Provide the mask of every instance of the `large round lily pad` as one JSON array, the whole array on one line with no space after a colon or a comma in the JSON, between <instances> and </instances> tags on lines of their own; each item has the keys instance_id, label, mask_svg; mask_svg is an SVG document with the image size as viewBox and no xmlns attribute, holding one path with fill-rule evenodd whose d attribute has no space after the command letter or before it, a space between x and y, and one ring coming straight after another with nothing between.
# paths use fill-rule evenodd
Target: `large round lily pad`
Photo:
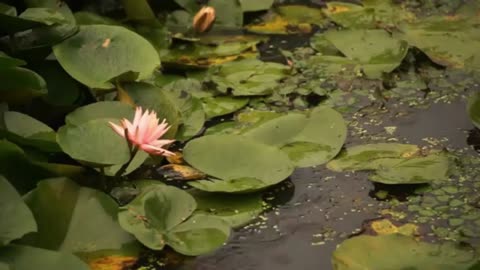
<instances>
[{"instance_id":1,"label":"large round lily pad","mask_svg":"<svg viewBox=\"0 0 480 270\"><path fill-rule=\"evenodd\" d=\"M293 171L294 167L288 156L276 147L257 142L252 139L240 136L232 135L209 135L190 141L183 150L184 158L190 165L214 178L221 179L212 181L207 180L188 183L195 187L207 191L230 192L253 191L273 185L280 182L288 177Z\"/></svg>"},{"instance_id":2,"label":"large round lily pad","mask_svg":"<svg viewBox=\"0 0 480 270\"><path fill-rule=\"evenodd\" d=\"M154 48L149 42L139 35L121 26L103 25L87 25L81 26L78 34L53 47L54 52L56 57L64 69L74 78L86 85L92 88L108 89L114 87L109 81L121 75L131 72L138 74L138 79L144 79L149 77L156 68L160 66L160 60L158 54Z\"/></svg>"},{"instance_id":3,"label":"large round lily pad","mask_svg":"<svg viewBox=\"0 0 480 270\"><path fill-rule=\"evenodd\" d=\"M97 119L75 126L67 125L60 128L57 134L57 141L63 151L73 158L77 160L100 165L109 165L124 164L129 160L130 154L126 139L114 132L109 125L109 119Z\"/></svg>"}]
</instances>

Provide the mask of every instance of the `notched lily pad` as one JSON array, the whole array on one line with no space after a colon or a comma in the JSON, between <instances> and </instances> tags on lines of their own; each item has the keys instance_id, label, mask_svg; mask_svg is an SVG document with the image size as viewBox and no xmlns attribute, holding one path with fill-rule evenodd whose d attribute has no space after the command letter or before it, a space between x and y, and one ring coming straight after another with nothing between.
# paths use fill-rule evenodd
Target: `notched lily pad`
<instances>
[{"instance_id":1,"label":"notched lily pad","mask_svg":"<svg viewBox=\"0 0 480 270\"><path fill-rule=\"evenodd\" d=\"M193 256L212 251L222 245L228 238L231 230L223 220L217 218L193 214L196 207L196 203L193 197L185 191L179 189L174 187L163 185L149 185L140 195L127 205L122 207L119 216L120 225L127 231L135 235L138 240L148 247L155 250L159 250L163 249L165 245L169 245L178 252L187 255Z\"/></svg>"},{"instance_id":2,"label":"notched lily pad","mask_svg":"<svg viewBox=\"0 0 480 270\"><path fill-rule=\"evenodd\" d=\"M139 35L123 27L108 25L86 25L80 26L80 30L76 35L53 47L55 55L62 67L75 79L92 88L105 89L110 89L114 87L109 81L126 73L132 72L138 75L138 79L145 79L151 76L154 70L160 66L160 60L157 52L149 42Z\"/></svg>"},{"instance_id":3,"label":"notched lily pad","mask_svg":"<svg viewBox=\"0 0 480 270\"><path fill-rule=\"evenodd\" d=\"M293 171L294 166L290 161L287 155L275 147L266 145L245 137L233 135L209 135L190 141L185 147L183 152L185 161L195 168L203 172L212 177L212 180L193 181L188 183L195 187L206 191L221 192L249 192L268 187L280 182L288 177Z\"/></svg>"},{"instance_id":4,"label":"notched lily pad","mask_svg":"<svg viewBox=\"0 0 480 270\"><path fill-rule=\"evenodd\" d=\"M280 81L288 75L289 67L278 63L265 62L255 59L245 59L227 63L211 68L208 73L207 81L210 81L216 84L217 91L224 93L230 92L235 96L245 96L266 95L271 94Z\"/></svg>"}]
</instances>

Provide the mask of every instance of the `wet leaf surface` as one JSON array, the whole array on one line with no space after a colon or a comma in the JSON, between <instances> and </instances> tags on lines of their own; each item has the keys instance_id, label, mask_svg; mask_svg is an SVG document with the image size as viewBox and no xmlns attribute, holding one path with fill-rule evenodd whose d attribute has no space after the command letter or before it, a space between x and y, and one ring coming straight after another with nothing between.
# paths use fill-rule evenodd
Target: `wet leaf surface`
<instances>
[{"instance_id":1,"label":"wet leaf surface","mask_svg":"<svg viewBox=\"0 0 480 270\"><path fill-rule=\"evenodd\" d=\"M190 141L185 147L183 152L185 161L197 169L216 179L189 182L190 185L202 190L218 192L249 192L267 187L275 184L287 178L293 170L293 165L286 154L282 153L278 148L266 145L244 137L232 135L209 135ZM249 168L249 170L244 170L244 168Z\"/></svg>"},{"instance_id":2,"label":"wet leaf surface","mask_svg":"<svg viewBox=\"0 0 480 270\"><path fill-rule=\"evenodd\" d=\"M458 269L469 269L478 263L478 257L470 250L461 248L452 243L438 244L431 244L419 242L409 237L397 234L392 235L378 236L360 236L352 238L344 242L335 252L333 256L333 264L335 270L346 270L375 268L376 269Z\"/></svg>"}]
</instances>

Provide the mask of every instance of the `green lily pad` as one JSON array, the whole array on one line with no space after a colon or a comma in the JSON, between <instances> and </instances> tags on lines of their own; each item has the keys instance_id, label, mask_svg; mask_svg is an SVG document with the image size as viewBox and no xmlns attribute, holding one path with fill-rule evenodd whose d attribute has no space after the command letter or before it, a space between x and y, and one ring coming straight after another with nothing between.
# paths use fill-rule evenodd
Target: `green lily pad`
<instances>
[{"instance_id":1,"label":"green lily pad","mask_svg":"<svg viewBox=\"0 0 480 270\"><path fill-rule=\"evenodd\" d=\"M122 26L120 22L114 20L108 17L102 16L95 13L90 12L86 11L79 11L74 14L75 19L78 25L113 25Z\"/></svg>"},{"instance_id":2,"label":"green lily pad","mask_svg":"<svg viewBox=\"0 0 480 270\"><path fill-rule=\"evenodd\" d=\"M358 66L370 78L381 78L382 73L389 73L399 66L408 51L408 44L404 41L392 38L385 30L343 30L341 31L330 31L324 34L320 34L316 36L316 40L314 39L313 44L318 44L320 40L324 39L335 47L345 56L347 60Z\"/></svg>"},{"instance_id":3,"label":"green lily pad","mask_svg":"<svg viewBox=\"0 0 480 270\"><path fill-rule=\"evenodd\" d=\"M214 179L210 180L194 181L189 182L190 185L206 191L223 192L249 192L261 189L278 183L287 178L293 171L294 167L287 155L275 147L266 145L245 137L233 135L209 135L191 141L185 146L183 154L185 161L195 168L219 180Z\"/></svg>"},{"instance_id":4,"label":"green lily pad","mask_svg":"<svg viewBox=\"0 0 480 270\"><path fill-rule=\"evenodd\" d=\"M257 37L244 38L244 40L236 40L232 37L226 37L218 36L214 44L211 43L203 44L203 42L185 42L176 44L172 48L160 50L160 54L163 64L191 68L204 68L217 65L234 60L242 56L247 56L251 55L256 56L255 47L262 39Z\"/></svg>"},{"instance_id":5,"label":"green lily pad","mask_svg":"<svg viewBox=\"0 0 480 270\"><path fill-rule=\"evenodd\" d=\"M28 8L21 14L17 18L17 12L15 8L6 4L0 3L0 32L11 34L42 26L55 24L56 23L63 23L67 22L64 16L59 12L54 9L44 8Z\"/></svg>"},{"instance_id":6,"label":"green lily pad","mask_svg":"<svg viewBox=\"0 0 480 270\"><path fill-rule=\"evenodd\" d=\"M480 94L476 93L478 94L475 94L471 97L469 99L467 111L468 109L468 112L469 116L472 122L475 126L476 127L480 129Z\"/></svg>"},{"instance_id":7,"label":"green lily pad","mask_svg":"<svg viewBox=\"0 0 480 270\"><path fill-rule=\"evenodd\" d=\"M346 28L354 29L360 29L384 27L393 27L400 22L415 18L415 16L399 5L395 5L393 0L364 0L361 5L353 4L349 3L332 1L327 3L327 7L324 12L332 21Z\"/></svg>"},{"instance_id":8,"label":"green lily pad","mask_svg":"<svg viewBox=\"0 0 480 270\"><path fill-rule=\"evenodd\" d=\"M349 270L372 269L385 270L389 269L436 270L449 270L453 269L464 270L473 270L472 267L478 263L478 257L473 251L461 247L453 243L432 244L420 242L408 236L397 234L392 235L374 236L362 236L354 237L343 242L333 255L332 262L335 270Z\"/></svg>"},{"instance_id":9,"label":"green lily pad","mask_svg":"<svg viewBox=\"0 0 480 270\"><path fill-rule=\"evenodd\" d=\"M292 113L265 122L254 128L249 129L242 134L266 144L281 146L281 150L288 154L293 163L299 167L306 167L319 165L325 163L335 157L340 151L345 141L347 133L346 123L341 115L333 109L326 107L318 107L309 114L308 118L302 114Z\"/></svg>"},{"instance_id":10,"label":"green lily pad","mask_svg":"<svg viewBox=\"0 0 480 270\"><path fill-rule=\"evenodd\" d=\"M225 96L218 96L216 97L207 97L202 99L203 108L208 119L215 117L224 115L232 113L239 110L244 107L248 104L249 100L248 98L244 98Z\"/></svg>"},{"instance_id":11,"label":"green lily pad","mask_svg":"<svg viewBox=\"0 0 480 270\"><path fill-rule=\"evenodd\" d=\"M21 102L26 100L30 100L31 98L47 94L47 88L45 80L41 76L34 72L28 69L19 67L10 68L2 69L0 73L0 80L2 83L0 86L0 99L11 102Z\"/></svg>"},{"instance_id":12,"label":"green lily pad","mask_svg":"<svg viewBox=\"0 0 480 270\"><path fill-rule=\"evenodd\" d=\"M69 269L70 270L89 270L90 268L88 265L72 254L65 252L59 252L43 249L26 246L16 245L10 245L6 247L0 248L0 261L10 267L10 269L21 270L25 270L32 269L33 266L38 269L61 270Z\"/></svg>"},{"instance_id":13,"label":"green lily pad","mask_svg":"<svg viewBox=\"0 0 480 270\"><path fill-rule=\"evenodd\" d=\"M86 25L80 27L79 33L52 48L56 57L64 69L75 79L92 88L109 89L114 87L109 81L129 72L132 72L138 75L138 79L145 79L151 76L154 70L160 66L160 61L157 53L155 49L149 42L139 35L125 28L119 26L103 25Z\"/></svg>"},{"instance_id":14,"label":"green lily pad","mask_svg":"<svg viewBox=\"0 0 480 270\"><path fill-rule=\"evenodd\" d=\"M145 109L154 110L161 122L165 118L171 127L164 137L167 138L175 138L175 135L182 120L180 110L170 96L160 88L150 84L141 82L142 83L128 83L122 86L133 100L136 105L141 106Z\"/></svg>"},{"instance_id":15,"label":"green lily pad","mask_svg":"<svg viewBox=\"0 0 480 270\"><path fill-rule=\"evenodd\" d=\"M34 28L30 31L26 31L19 33L15 34L15 47L18 52L25 55L34 54L38 54L34 57L42 59L50 54L50 47L55 45L61 42L77 33L78 29L77 25L69 24L57 24L50 26L43 26ZM44 49L39 53L38 53L40 49Z\"/></svg>"},{"instance_id":16,"label":"green lily pad","mask_svg":"<svg viewBox=\"0 0 480 270\"><path fill-rule=\"evenodd\" d=\"M231 228L229 226L223 219L207 215L195 214L184 222L172 228L166 236L166 240L173 249L180 253L191 256L209 253L223 246L227 241L230 235Z\"/></svg>"},{"instance_id":17,"label":"green lily pad","mask_svg":"<svg viewBox=\"0 0 480 270\"><path fill-rule=\"evenodd\" d=\"M39 8L29 8L19 15L19 18L26 20L34 21L42 23L46 25L48 25L68 23L68 20L59 12L54 9L38 7Z\"/></svg>"},{"instance_id":18,"label":"green lily pad","mask_svg":"<svg viewBox=\"0 0 480 270\"><path fill-rule=\"evenodd\" d=\"M197 215L192 215L196 207L196 203L193 197L185 191L170 186L154 184L148 184L144 191L131 202L127 205L120 208L119 219L120 225L127 231L135 235L138 240L148 247L155 250L159 250L163 249L165 245L169 245L178 252L187 255L194 256L213 251L225 243L228 238L230 231L229 227L223 220L212 217Z\"/></svg>"},{"instance_id":19,"label":"green lily pad","mask_svg":"<svg viewBox=\"0 0 480 270\"><path fill-rule=\"evenodd\" d=\"M8 244L12 241L20 238L26 234L37 231L37 225L32 213L14 187L10 184L6 178L0 175L0 217L2 217L0 220L0 247Z\"/></svg>"},{"instance_id":20,"label":"green lily pad","mask_svg":"<svg viewBox=\"0 0 480 270\"><path fill-rule=\"evenodd\" d=\"M340 172L343 171L368 170L375 170L388 165L398 163L398 161L416 154L420 150L416 145L391 143L380 143L378 144L368 144L350 147L340 153L340 155L335 159L327 163L327 167L331 170Z\"/></svg>"},{"instance_id":21,"label":"green lily pad","mask_svg":"<svg viewBox=\"0 0 480 270\"><path fill-rule=\"evenodd\" d=\"M98 166L124 164L130 159L130 153L126 139L114 132L109 123L109 119L98 119L86 122L76 126L67 125L60 128L57 134L57 141L64 152L76 160L90 163Z\"/></svg>"},{"instance_id":22,"label":"green lily pad","mask_svg":"<svg viewBox=\"0 0 480 270\"><path fill-rule=\"evenodd\" d=\"M77 126L85 123L92 120L109 118L110 119L121 119L126 118L133 122L133 118L135 111L133 107L127 104L121 102L115 101L102 101L83 106L77 109L66 116L65 121L68 125Z\"/></svg>"},{"instance_id":23,"label":"green lily pad","mask_svg":"<svg viewBox=\"0 0 480 270\"><path fill-rule=\"evenodd\" d=\"M26 65L26 62L23 60L11 57L6 54L5 53L0 51L0 69L9 68L14 68L14 67Z\"/></svg>"},{"instance_id":24,"label":"green lily pad","mask_svg":"<svg viewBox=\"0 0 480 270\"><path fill-rule=\"evenodd\" d=\"M431 60L440 65L455 68L462 68L472 66L476 69L480 69L480 55L476 49L480 44L479 32L476 25L470 23L469 19L451 19L448 17L433 17L414 23L405 23L400 26L402 32L397 34L398 37L407 41L410 45L418 48L424 52Z\"/></svg>"},{"instance_id":25,"label":"green lily pad","mask_svg":"<svg viewBox=\"0 0 480 270\"><path fill-rule=\"evenodd\" d=\"M14 142L20 144L32 146L47 151L61 151L56 141L56 135L55 131L45 124L27 115L17 112L11 111L3 112L3 121L5 125L5 129L8 133L8 138Z\"/></svg>"},{"instance_id":26,"label":"green lily pad","mask_svg":"<svg viewBox=\"0 0 480 270\"><path fill-rule=\"evenodd\" d=\"M209 71L209 80L215 83L218 91L225 93L231 89L234 96L243 96L266 95L271 94L274 89L279 83L280 80L288 76L289 67L278 63L265 62L255 59L244 59L223 64L223 65L213 67Z\"/></svg>"},{"instance_id":27,"label":"green lily pad","mask_svg":"<svg viewBox=\"0 0 480 270\"><path fill-rule=\"evenodd\" d=\"M434 154L424 157L418 157L402 160L390 166L384 166L376 171L377 172L368 178L372 181L387 184L412 184L427 183L435 181L442 181L448 179L449 159L445 155L439 154Z\"/></svg>"},{"instance_id":28,"label":"green lily pad","mask_svg":"<svg viewBox=\"0 0 480 270\"><path fill-rule=\"evenodd\" d=\"M60 164L36 162L28 158L24 151L19 147L17 145L5 140L0 140L0 174L6 177L10 182L17 189L19 193L23 194L29 191L36 186L36 183L40 180L61 175L65 172Z\"/></svg>"},{"instance_id":29,"label":"green lily pad","mask_svg":"<svg viewBox=\"0 0 480 270\"><path fill-rule=\"evenodd\" d=\"M176 80L162 87L170 97L173 102L175 103L181 114L182 122L179 128L177 136L178 140L184 141L198 134L201 130L205 122L205 114L203 110L201 101L190 94L190 89L186 87L189 85L182 80Z\"/></svg>"},{"instance_id":30,"label":"green lily pad","mask_svg":"<svg viewBox=\"0 0 480 270\"><path fill-rule=\"evenodd\" d=\"M214 216L222 219L228 223L232 228L239 228L247 224L258 217L258 215L264 211L264 202L260 193L236 195L228 194L215 194L204 192L193 191L191 193L194 197L197 203L197 208L196 213Z\"/></svg>"},{"instance_id":31,"label":"green lily pad","mask_svg":"<svg viewBox=\"0 0 480 270\"><path fill-rule=\"evenodd\" d=\"M138 253L138 246L135 239L121 228L117 221L118 206L112 198L102 192L89 188L81 187L74 182L66 178L54 178L41 181L35 190L26 195L25 200L32 211L38 224L38 232L25 237L24 242L34 246L48 249L72 252L84 258L97 254L101 251L104 255L108 254L129 253L133 255Z\"/></svg>"},{"instance_id":32,"label":"green lily pad","mask_svg":"<svg viewBox=\"0 0 480 270\"><path fill-rule=\"evenodd\" d=\"M47 8L52 9L62 14L67 23L74 24L76 23L75 18L71 10L68 5L64 2L61 4L57 4L59 3L55 0L24 0L25 4L30 8Z\"/></svg>"}]
</instances>

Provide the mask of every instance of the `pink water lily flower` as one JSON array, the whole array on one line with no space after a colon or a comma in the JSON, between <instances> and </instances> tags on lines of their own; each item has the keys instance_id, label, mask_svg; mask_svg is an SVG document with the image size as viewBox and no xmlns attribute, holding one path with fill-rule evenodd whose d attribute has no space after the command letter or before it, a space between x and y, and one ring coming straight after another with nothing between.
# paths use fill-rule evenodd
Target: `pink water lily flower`
<instances>
[{"instance_id":1,"label":"pink water lily flower","mask_svg":"<svg viewBox=\"0 0 480 270\"><path fill-rule=\"evenodd\" d=\"M159 139L170 129L165 119L159 124L159 119L157 116L156 112L147 110L143 113L142 107L137 107L134 118L133 123L126 119L125 118L121 120L121 126L111 122L109 122L110 125L116 133L117 133L124 138L126 133L130 143L148 153L155 155L172 156L176 154L163 148L165 146L174 142L174 140Z\"/></svg>"}]
</instances>

